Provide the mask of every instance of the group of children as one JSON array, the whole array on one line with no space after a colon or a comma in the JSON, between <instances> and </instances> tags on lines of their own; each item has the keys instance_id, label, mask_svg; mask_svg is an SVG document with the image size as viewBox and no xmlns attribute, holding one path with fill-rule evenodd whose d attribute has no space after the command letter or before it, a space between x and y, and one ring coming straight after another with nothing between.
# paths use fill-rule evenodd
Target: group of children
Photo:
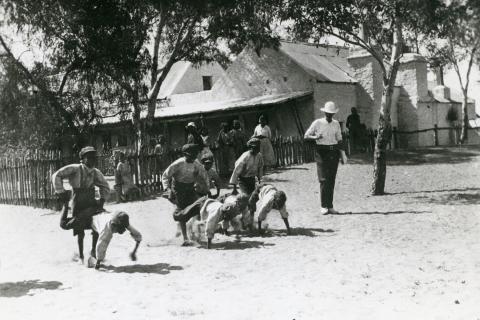
<instances>
[{"instance_id":1,"label":"group of children","mask_svg":"<svg viewBox=\"0 0 480 320\"><path fill-rule=\"evenodd\" d=\"M199 237L202 232L207 240L207 248L210 248L215 232L222 230L227 236L230 225L236 232L242 229L253 230L254 214L258 211L258 231L263 234L262 223L272 209L278 210L285 223L288 235L291 233L285 204L287 199L285 193L268 184L262 184L263 168L263 159L260 150L260 140L252 137L247 144L248 149L235 161L235 168L229 182L234 186L232 193L220 196L221 181L218 174L213 168L213 160L211 156L199 157L201 147L195 144L187 144L182 147L183 156L172 163L163 173L162 182L165 197L175 205L173 219L178 222L184 239L183 246L194 244L191 238ZM136 243L130 258L136 261L136 251L142 238L141 234L129 223L129 216L125 212L109 213L102 208L109 190L109 186L102 173L95 167L96 153L94 147L85 147L80 152L81 163L68 165L55 172L52 177L54 189L64 203L60 225L62 229L73 230L73 234L78 237L79 256L83 264L83 243L85 230L92 229L92 247L89 260L89 266L99 268L105 257L106 251L114 233L121 234L128 230ZM65 191L62 180L67 178L73 191ZM95 186L100 188L100 200L95 200ZM69 217L69 201L72 215ZM211 189L217 189L213 195Z\"/></svg>"},{"instance_id":2,"label":"group of children","mask_svg":"<svg viewBox=\"0 0 480 320\"><path fill-rule=\"evenodd\" d=\"M211 242L220 222L224 223L222 231L227 232L229 224L234 230L247 229L252 230L254 215L258 208L258 231L263 234L262 223L271 209L278 209L285 223L288 233L290 233L290 228L288 220L288 213L285 206L286 196L284 192L277 190L274 186L260 183L263 176L263 159L260 150L260 140L252 137L247 144L248 149L235 161L235 167L229 182L234 188L232 193L219 197L220 191L220 180L218 175L212 167L214 160L210 157L203 157L198 161L197 157L201 149L195 144L184 145L182 149L184 156L172 163L163 173L162 182L166 197L176 206L173 215L174 220L178 222L184 239L183 245L187 246L192 244L187 231L187 223L190 227L189 230L198 230L197 227L203 225L208 248L212 247ZM212 195L210 190L216 187L216 194ZM237 183L240 191L237 190Z\"/></svg>"}]
</instances>

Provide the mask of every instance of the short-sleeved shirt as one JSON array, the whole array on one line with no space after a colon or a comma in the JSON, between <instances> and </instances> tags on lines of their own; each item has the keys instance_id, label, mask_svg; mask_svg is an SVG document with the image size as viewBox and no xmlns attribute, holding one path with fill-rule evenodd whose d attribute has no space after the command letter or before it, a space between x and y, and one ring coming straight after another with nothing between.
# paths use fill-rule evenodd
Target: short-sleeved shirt
<instances>
[{"instance_id":1,"label":"short-sleeved shirt","mask_svg":"<svg viewBox=\"0 0 480 320\"><path fill-rule=\"evenodd\" d=\"M245 151L235 163L235 167L230 180L230 184L236 184L239 177L256 177L261 178L263 175L263 167L264 163L262 154L258 152L255 156L251 151Z\"/></svg>"},{"instance_id":2,"label":"short-sleeved shirt","mask_svg":"<svg viewBox=\"0 0 480 320\"><path fill-rule=\"evenodd\" d=\"M182 157L173 162L165 171L162 176L162 184L165 189L169 187L170 180L173 179L178 182L182 183L189 184L197 183L198 188L203 192L201 193L207 193L209 184L207 172L206 171L202 164L201 164L196 160L190 163L186 161L185 157Z\"/></svg>"},{"instance_id":3,"label":"short-sleeved shirt","mask_svg":"<svg viewBox=\"0 0 480 320\"><path fill-rule=\"evenodd\" d=\"M342 141L341 127L338 121L334 119L329 123L325 118L314 120L304 135L317 135L321 134L322 138L315 140L317 145L336 145L340 141Z\"/></svg>"}]
</instances>

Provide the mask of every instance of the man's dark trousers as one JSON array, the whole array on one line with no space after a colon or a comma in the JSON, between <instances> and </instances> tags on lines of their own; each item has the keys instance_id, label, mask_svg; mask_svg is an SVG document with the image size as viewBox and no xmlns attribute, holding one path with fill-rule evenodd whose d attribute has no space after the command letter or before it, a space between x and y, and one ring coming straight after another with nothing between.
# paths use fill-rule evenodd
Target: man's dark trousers
<instances>
[{"instance_id":1,"label":"man's dark trousers","mask_svg":"<svg viewBox=\"0 0 480 320\"><path fill-rule=\"evenodd\" d=\"M333 208L333 199L336 175L338 167L339 161L340 152L337 145L330 146L322 145L317 145L315 152L315 159L317 166L317 172L318 178L320 185L320 190L321 206L324 208Z\"/></svg>"}]
</instances>

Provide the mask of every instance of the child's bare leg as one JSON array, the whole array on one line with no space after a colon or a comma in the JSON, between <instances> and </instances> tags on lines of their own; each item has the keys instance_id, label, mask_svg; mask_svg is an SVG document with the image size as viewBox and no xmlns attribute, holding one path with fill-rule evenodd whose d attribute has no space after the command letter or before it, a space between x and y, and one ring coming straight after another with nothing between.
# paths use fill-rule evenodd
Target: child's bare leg
<instances>
[{"instance_id":1,"label":"child's bare leg","mask_svg":"<svg viewBox=\"0 0 480 320\"><path fill-rule=\"evenodd\" d=\"M258 231L260 235L261 233L261 236L264 232L264 229L263 231L261 227L262 221L260 220L258 220Z\"/></svg>"},{"instance_id":2,"label":"child's bare leg","mask_svg":"<svg viewBox=\"0 0 480 320\"><path fill-rule=\"evenodd\" d=\"M96 248L99 236L98 232L92 231L92 247L90 255L95 258L96 258Z\"/></svg>"},{"instance_id":3,"label":"child's bare leg","mask_svg":"<svg viewBox=\"0 0 480 320\"><path fill-rule=\"evenodd\" d=\"M189 241L187 232L186 223L185 221L179 221L180 226L182 234L184 241L182 245L183 246L189 246L193 244Z\"/></svg>"},{"instance_id":4,"label":"child's bare leg","mask_svg":"<svg viewBox=\"0 0 480 320\"><path fill-rule=\"evenodd\" d=\"M288 218L283 218L283 220L285 224L287 230L287 234L290 235L291 233L291 231L289 223Z\"/></svg>"},{"instance_id":5,"label":"child's bare leg","mask_svg":"<svg viewBox=\"0 0 480 320\"><path fill-rule=\"evenodd\" d=\"M84 248L84 238L85 234L83 230L79 232L77 236L77 240L79 251L79 257L83 264L84 256L83 250Z\"/></svg>"},{"instance_id":6,"label":"child's bare leg","mask_svg":"<svg viewBox=\"0 0 480 320\"><path fill-rule=\"evenodd\" d=\"M207 249L210 249L211 247L212 238L208 238L207 241Z\"/></svg>"}]
</instances>

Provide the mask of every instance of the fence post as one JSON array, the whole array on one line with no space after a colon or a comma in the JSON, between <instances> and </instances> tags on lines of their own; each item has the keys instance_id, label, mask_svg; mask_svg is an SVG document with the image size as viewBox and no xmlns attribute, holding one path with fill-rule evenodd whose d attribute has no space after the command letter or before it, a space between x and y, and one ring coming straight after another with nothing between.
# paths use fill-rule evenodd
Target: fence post
<instances>
[{"instance_id":1,"label":"fence post","mask_svg":"<svg viewBox=\"0 0 480 320\"><path fill-rule=\"evenodd\" d=\"M438 132L438 125L436 124L434 124L434 145L437 146L439 145Z\"/></svg>"}]
</instances>

